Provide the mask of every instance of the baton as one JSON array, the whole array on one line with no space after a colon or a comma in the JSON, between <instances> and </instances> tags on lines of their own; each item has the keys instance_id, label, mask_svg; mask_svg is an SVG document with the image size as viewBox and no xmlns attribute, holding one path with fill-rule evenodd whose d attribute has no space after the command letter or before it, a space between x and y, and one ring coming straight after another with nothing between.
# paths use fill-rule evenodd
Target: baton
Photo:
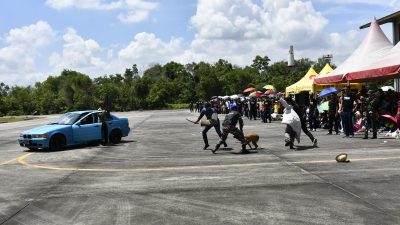
<instances>
[{"instance_id":1,"label":"baton","mask_svg":"<svg viewBox=\"0 0 400 225\"><path fill-rule=\"evenodd\" d=\"M186 117L186 120L194 124L196 124L196 122L188 119Z\"/></svg>"}]
</instances>

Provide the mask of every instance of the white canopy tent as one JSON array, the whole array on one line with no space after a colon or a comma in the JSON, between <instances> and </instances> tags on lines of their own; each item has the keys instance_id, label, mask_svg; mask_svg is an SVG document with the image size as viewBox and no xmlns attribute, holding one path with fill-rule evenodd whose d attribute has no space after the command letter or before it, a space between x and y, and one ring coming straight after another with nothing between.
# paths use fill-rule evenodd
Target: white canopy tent
<instances>
[{"instance_id":1,"label":"white canopy tent","mask_svg":"<svg viewBox=\"0 0 400 225\"><path fill-rule=\"evenodd\" d=\"M352 81L368 81L380 79L384 79L399 78L400 76L400 42L388 52L385 57L382 58L367 66L362 70L350 73L346 77L347 80Z\"/></svg>"},{"instance_id":2,"label":"white canopy tent","mask_svg":"<svg viewBox=\"0 0 400 225\"><path fill-rule=\"evenodd\" d=\"M369 67L377 61L381 59L387 55L393 47L393 45L388 39L378 24L375 18L373 18L368 33L361 44L359 46L345 61L334 70L323 77L315 78L314 81L315 84L324 84L344 82L346 74L353 72L364 70Z\"/></svg>"}]
</instances>

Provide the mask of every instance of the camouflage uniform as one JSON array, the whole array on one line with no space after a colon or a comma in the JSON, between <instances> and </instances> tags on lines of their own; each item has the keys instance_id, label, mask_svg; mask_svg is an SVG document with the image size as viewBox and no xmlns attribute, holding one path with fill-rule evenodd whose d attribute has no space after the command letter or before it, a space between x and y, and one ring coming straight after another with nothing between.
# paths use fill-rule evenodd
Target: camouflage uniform
<instances>
[{"instance_id":1,"label":"camouflage uniform","mask_svg":"<svg viewBox=\"0 0 400 225\"><path fill-rule=\"evenodd\" d=\"M369 129L371 129L372 127L373 135L372 139L377 139L377 132L379 120L378 108L379 104L379 98L377 98L377 96L370 92L370 93L369 97L365 99L366 105L366 124L364 139L368 139L368 135Z\"/></svg>"}]
</instances>

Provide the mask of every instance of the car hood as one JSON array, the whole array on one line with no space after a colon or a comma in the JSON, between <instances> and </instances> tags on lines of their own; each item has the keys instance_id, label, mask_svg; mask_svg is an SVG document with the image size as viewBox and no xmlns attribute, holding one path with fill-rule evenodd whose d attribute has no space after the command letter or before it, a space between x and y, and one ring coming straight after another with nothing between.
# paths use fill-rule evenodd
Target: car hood
<instances>
[{"instance_id":1,"label":"car hood","mask_svg":"<svg viewBox=\"0 0 400 225\"><path fill-rule=\"evenodd\" d=\"M38 127L28 130L22 132L22 134L43 134L51 132L57 130L63 129L72 125L60 125L54 124L56 125L46 125Z\"/></svg>"}]
</instances>

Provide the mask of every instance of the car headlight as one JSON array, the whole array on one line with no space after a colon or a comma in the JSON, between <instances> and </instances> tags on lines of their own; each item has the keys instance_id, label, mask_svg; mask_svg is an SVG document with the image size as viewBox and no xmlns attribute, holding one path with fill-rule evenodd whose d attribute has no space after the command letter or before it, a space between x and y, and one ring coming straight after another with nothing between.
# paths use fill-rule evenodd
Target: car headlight
<instances>
[{"instance_id":1,"label":"car headlight","mask_svg":"<svg viewBox=\"0 0 400 225\"><path fill-rule=\"evenodd\" d=\"M34 138L47 138L47 135L45 134L35 134L31 136Z\"/></svg>"}]
</instances>

